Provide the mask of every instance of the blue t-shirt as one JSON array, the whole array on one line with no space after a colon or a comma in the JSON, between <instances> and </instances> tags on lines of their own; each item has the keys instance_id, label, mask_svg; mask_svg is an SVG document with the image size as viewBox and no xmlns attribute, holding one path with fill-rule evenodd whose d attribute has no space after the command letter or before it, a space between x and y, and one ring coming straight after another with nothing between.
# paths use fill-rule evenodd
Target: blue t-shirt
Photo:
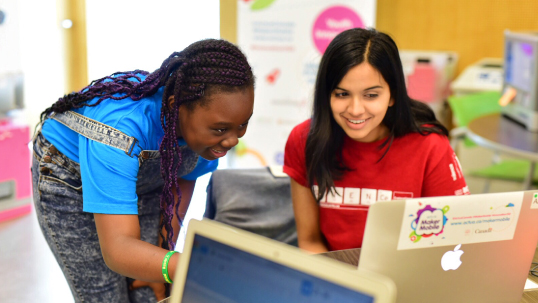
<instances>
[{"instance_id":1,"label":"blue t-shirt","mask_svg":"<svg viewBox=\"0 0 538 303\"><path fill-rule=\"evenodd\" d=\"M52 119L47 119L43 125L42 132L45 138L50 142L61 152L72 160L79 163L83 187L83 208L84 212L113 214L138 214L136 186L139 164L137 157L131 157L121 150L89 139L73 131L62 124ZM139 154L141 150L157 150L164 135L160 119L162 102L163 88L160 88L156 94L138 101L134 101L130 98L119 100L105 100L97 106L73 109L78 113L107 125L139 140L139 146L134 149L133 154ZM218 160L209 161L199 157L194 171L180 178L188 180L195 180L199 177L216 169L218 164ZM186 145L185 140L181 139L177 141L181 145ZM88 103L96 103L97 98Z\"/></svg>"}]
</instances>

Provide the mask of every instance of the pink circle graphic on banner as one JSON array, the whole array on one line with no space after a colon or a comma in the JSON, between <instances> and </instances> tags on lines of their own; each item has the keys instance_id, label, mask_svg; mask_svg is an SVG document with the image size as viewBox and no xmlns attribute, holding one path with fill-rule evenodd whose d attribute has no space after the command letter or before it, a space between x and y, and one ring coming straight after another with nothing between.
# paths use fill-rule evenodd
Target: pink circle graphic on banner
<instances>
[{"instance_id":1,"label":"pink circle graphic on banner","mask_svg":"<svg viewBox=\"0 0 538 303\"><path fill-rule=\"evenodd\" d=\"M341 32L351 28L358 28L356 27L364 28L364 23L358 14L353 10L344 6L332 6L325 10L317 17L312 30L312 36L315 46L322 55L332 39Z\"/></svg>"}]
</instances>

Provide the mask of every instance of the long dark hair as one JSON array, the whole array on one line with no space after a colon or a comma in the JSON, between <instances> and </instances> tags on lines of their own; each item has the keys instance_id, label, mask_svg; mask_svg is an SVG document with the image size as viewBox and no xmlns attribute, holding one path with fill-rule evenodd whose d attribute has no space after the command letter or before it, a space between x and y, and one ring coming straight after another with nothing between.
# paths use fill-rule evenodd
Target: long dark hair
<instances>
[{"instance_id":1,"label":"long dark hair","mask_svg":"<svg viewBox=\"0 0 538 303\"><path fill-rule=\"evenodd\" d=\"M135 101L155 94L159 88L164 86L164 91L162 99L161 122L164 132L164 136L159 148L161 156L161 174L164 180L164 186L162 192L160 205L163 217L159 230L162 240L162 247L166 249L174 249L172 221L174 211L179 220L178 210L181 199L181 193L177 185L177 172L182 163L182 159L177 144L176 126L178 121L178 112L179 106L185 106L189 109L193 109L195 105L207 101L210 93L242 91L254 86L254 77L250 66L246 58L237 46L224 40L208 39L193 43L182 51L171 54L162 64L160 68L151 73L139 70L127 72L120 72L94 81L80 91L66 95L61 98L41 114L41 123L53 112L59 113L86 106L96 106L104 100L118 100L129 98ZM178 202L174 210L174 202L173 187L177 190ZM172 108L168 105L169 96L175 96ZM163 226L167 232L167 238L162 233ZM87 104L95 98L99 98L95 103ZM141 80L140 75L147 75L146 79Z\"/></svg>"},{"instance_id":2,"label":"long dark hair","mask_svg":"<svg viewBox=\"0 0 538 303\"><path fill-rule=\"evenodd\" d=\"M448 136L448 131L436 118L432 110L424 103L411 99L407 93L402 65L397 46L391 37L384 33L371 29L354 28L343 32L334 38L327 48L321 60L316 79L311 123L305 147L307 175L309 185L314 194L314 184L317 183L319 190L315 197L318 202L327 191L334 189L334 180L341 178L344 172L349 170L342 161L342 146L346 134L334 119L330 105L331 94L349 70L363 62L367 62L379 71L389 86L391 97L394 101L394 105L389 107L382 123L387 126L390 131L388 138L380 145L385 151L380 160L384 157L395 138L414 132L424 135L436 133Z\"/></svg>"}]
</instances>

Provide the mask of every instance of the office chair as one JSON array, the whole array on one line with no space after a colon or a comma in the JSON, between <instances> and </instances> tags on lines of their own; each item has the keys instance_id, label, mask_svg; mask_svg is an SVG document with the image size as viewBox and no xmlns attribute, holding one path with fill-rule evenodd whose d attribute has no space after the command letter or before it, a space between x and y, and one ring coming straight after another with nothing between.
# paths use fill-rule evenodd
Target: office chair
<instances>
[{"instance_id":1,"label":"office chair","mask_svg":"<svg viewBox=\"0 0 538 303\"><path fill-rule=\"evenodd\" d=\"M207 187L206 211L204 217L208 218L245 230L285 243L291 245L297 246L297 235L294 214L292 206L289 177L274 177L268 167L252 169L223 169L214 171Z\"/></svg>"},{"instance_id":2,"label":"office chair","mask_svg":"<svg viewBox=\"0 0 538 303\"><path fill-rule=\"evenodd\" d=\"M498 103L500 96L500 92L484 92L462 96L452 96L447 99L453 115L456 127L450 131L451 145L457 155L459 143L463 140L465 147L470 148L477 145L466 137L467 126L472 120L485 115L496 113L500 113L501 107ZM477 170L469 171L468 175L487 179L482 192L489 192L491 179L504 180L510 181L523 182L530 168L530 162L525 160L501 160L499 152L495 151L491 165ZM534 174L533 183L538 183L538 171Z\"/></svg>"}]
</instances>

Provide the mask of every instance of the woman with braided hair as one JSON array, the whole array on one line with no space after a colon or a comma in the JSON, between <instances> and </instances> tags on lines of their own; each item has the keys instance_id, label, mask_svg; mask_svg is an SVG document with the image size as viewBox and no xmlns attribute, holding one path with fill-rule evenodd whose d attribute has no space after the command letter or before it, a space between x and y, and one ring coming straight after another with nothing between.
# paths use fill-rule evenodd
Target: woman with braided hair
<instances>
[{"instance_id":1,"label":"woman with braided hair","mask_svg":"<svg viewBox=\"0 0 538 303\"><path fill-rule=\"evenodd\" d=\"M253 112L254 78L250 66L242 52L234 45L223 40L208 39L193 43L181 52L172 53L153 74L138 70L114 74L94 81L79 92L65 95L41 114L41 127L36 133L33 142L34 153L32 171L36 212L43 233L67 280L76 302L151 302L164 296L164 282L171 283L179 256L173 252L180 226L189 205L197 177L216 169L218 159L226 154L246 132L248 122ZM155 293L148 287L136 288L149 283Z\"/></svg>"}]
</instances>

